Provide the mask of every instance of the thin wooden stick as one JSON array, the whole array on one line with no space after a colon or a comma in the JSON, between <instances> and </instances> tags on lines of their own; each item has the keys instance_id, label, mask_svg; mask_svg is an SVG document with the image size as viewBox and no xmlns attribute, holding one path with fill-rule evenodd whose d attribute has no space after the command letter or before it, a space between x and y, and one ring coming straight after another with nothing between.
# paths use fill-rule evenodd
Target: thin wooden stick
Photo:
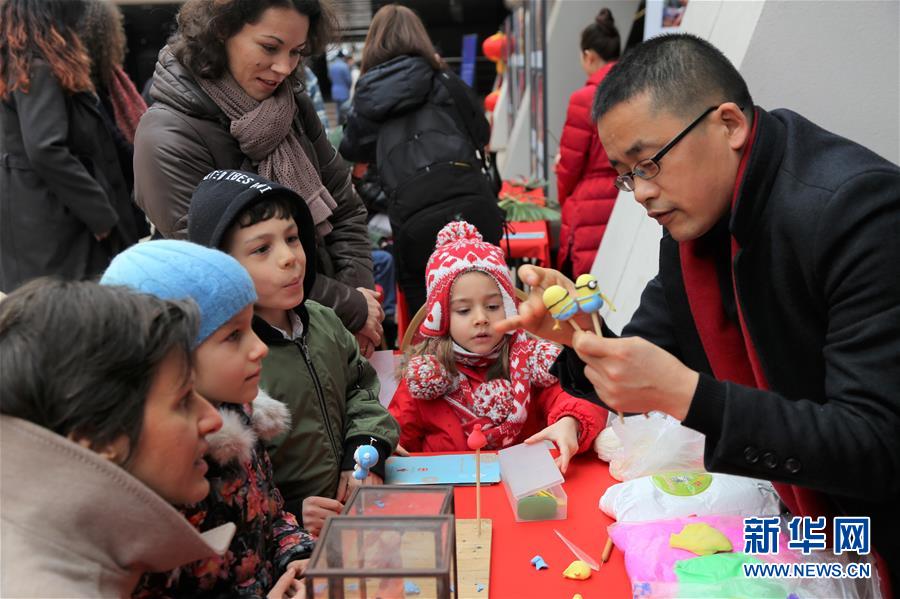
<instances>
[{"instance_id":1,"label":"thin wooden stick","mask_svg":"<svg viewBox=\"0 0 900 599\"><path fill-rule=\"evenodd\" d=\"M599 320L598 312L592 312L591 315L594 326L594 329L597 335L602 338L603 337L601 324ZM624 416L622 412L618 410L617 414L621 423L624 424Z\"/></svg>"},{"instance_id":2,"label":"thin wooden stick","mask_svg":"<svg viewBox=\"0 0 900 599\"><path fill-rule=\"evenodd\" d=\"M603 338L602 329L597 312L592 312L591 315L594 327L595 332L599 337ZM576 330L580 332L584 330L578 325L573 319L569 320L569 321ZM618 410L617 414L621 423L624 424L624 416L622 412Z\"/></svg>"},{"instance_id":3,"label":"thin wooden stick","mask_svg":"<svg viewBox=\"0 0 900 599\"><path fill-rule=\"evenodd\" d=\"M480 538L482 527L481 523L480 478L480 449L476 449L476 514L478 535Z\"/></svg>"},{"instance_id":4,"label":"thin wooden stick","mask_svg":"<svg viewBox=\"0 0 900 599\"><path fill-rule=\"evenodd\" d=\"M594 326L595 333L600 337L603 337L601 324L600 323L598 314L596 312L592 312L591 315Z\"/></svg>"},{"instance_id":5,"label":"thin wooden stick","mask_svg":"<svg viewBox=\"0 0 900 599\"><path fill-rule=\"evenodd\" d=\"M481 518L481 505L480 482L480 450L488 443L481 430L481 424L475 424L472 431L468 436L466 440L468 448L475 451L476 461L476 506L477 534L480 538L482 529Z\"/></svg>"},{"instance_id":6,"label":"thin wooden stick","mask_svg":"<svg viewBox=\"0 0 900 599\"><path fill-rule=\"evenodd\" d=\"M583 332L583 330L578 323L573 320L575 319L570 319L566 322L569 322L574 329L579 332Z\"/></svg>"}]
</instances>

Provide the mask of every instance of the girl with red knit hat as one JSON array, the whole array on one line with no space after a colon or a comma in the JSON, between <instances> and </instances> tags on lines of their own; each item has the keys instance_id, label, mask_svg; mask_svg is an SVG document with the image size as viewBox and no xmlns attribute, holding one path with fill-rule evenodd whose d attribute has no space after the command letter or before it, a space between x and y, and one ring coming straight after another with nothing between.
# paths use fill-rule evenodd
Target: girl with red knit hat
<instances>
[{"instance_id":1,"label":"girl with red knit hat","mask_svg":"<svg viewBox=\"0 0 900 599\"><path fill-rule=\"evenodd\" d=\"M460 221L447 224L438 234L436 248L426 267L426 316L417 332L417 342L409 350L401 373L402 381L388 409L401 425L400 447L408 451L467 451L466 439L475 424L481 424L490 449L498 449L522 442L553 441L559 449L558 465L564 473L573 454L586 450L606 423L606 410L565 393L549 370L560 351L560 346L533 337L521 329L506 334L494 332L493 324L518 312L515 291L501 248L483 241L479 232L471 224Z\"/></svg>"}]
</instances>

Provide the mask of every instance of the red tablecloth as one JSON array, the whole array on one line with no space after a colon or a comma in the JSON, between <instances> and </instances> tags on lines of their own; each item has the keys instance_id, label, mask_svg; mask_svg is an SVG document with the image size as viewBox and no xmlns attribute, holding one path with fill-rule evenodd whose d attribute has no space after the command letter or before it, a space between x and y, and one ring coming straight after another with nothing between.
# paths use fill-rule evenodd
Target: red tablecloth
<instances>
[{"instance_id":1,"label":"red tablecloth","mask_svg":"<svg viewBox=\"0 0 900 599\"><path fill-rule=\"evenodd\" d=\"M564 578L561 573L576 558L553 531L557 529L571 541L599 562L607 537L606 527L613 521L599 510L599 500L606 489L616 482L608 473L608 465L600 461L593 452L578 457L570 464L564 488L568 498L568 519L539 522L516 522L504 490L501 483L482 487L482 517L493 519L490 599L568 599L578 592L586 599L631 597L631 586L625 571L623 555L615 548L609 561L587 581L575 581ZM456 486L455 491L455 514L461 518L475 518L475 487ZM546 570L536 571L529 561L539 553L550 567Z\"/></svg>"}]
</instances>

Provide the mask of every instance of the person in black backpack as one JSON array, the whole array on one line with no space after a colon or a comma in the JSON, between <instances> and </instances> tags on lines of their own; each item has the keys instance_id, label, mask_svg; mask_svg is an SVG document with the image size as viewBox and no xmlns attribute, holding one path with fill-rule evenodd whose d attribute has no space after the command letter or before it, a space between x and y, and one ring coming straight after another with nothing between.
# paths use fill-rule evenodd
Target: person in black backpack
<instances>
[{"instance_id":1,"label":"person in black backpack","mask_svg":"<svg viewBox=\"0 0 900 599\"><path fill-rule=\"evenodd\" d=\"M425 266L439 230L453 220L466 220L478 228L487 242L498 244L503 230L504 218L488 175L484 151L490 135L490 127L472 90L444 65L436 53L422 22L411 9L397 5L385 5L377 12L368 31L361 63L361 75L357 83L351 110L339 151L346 160L374 165L388 197L388 212L392 227L399 285L405 295L410 314L414 314L425 301Z\"/></svg>"}]
</instances>

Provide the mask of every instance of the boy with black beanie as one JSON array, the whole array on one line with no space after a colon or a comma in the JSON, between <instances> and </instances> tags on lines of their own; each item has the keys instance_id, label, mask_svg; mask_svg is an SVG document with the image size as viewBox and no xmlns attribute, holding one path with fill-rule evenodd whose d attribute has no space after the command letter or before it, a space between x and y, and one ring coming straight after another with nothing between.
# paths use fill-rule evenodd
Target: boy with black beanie
<instances>
[{"instance_id":1,"label":"boy with black beanie","mask_svg":"<svg viewBox=\"0 0 900 599\"><path fill-rule=\"evenodd\" d=\"M273 439L269 448L277 482L289 510L301 517L304 528L317 535L327 515L340 513L354 483L359 484L352 476L355 448L369 443L378 449L381 458L365 483L381 484L384 474L384 463L399 439L399 426L378 401L379 383L374 369L360 354L356 340L345 328L333 310L307 299L315 278L315 270L306 266L315 262L315 226L305 202L295 192L254 173L221 169L208 174L193 193L189 215L188 234L191 241L228 252L251 274L258 296L254 309L253 330L270 348L264 360L260 388L289 407L293 419L289 432Z\"/></svg>"}]
</instances>

